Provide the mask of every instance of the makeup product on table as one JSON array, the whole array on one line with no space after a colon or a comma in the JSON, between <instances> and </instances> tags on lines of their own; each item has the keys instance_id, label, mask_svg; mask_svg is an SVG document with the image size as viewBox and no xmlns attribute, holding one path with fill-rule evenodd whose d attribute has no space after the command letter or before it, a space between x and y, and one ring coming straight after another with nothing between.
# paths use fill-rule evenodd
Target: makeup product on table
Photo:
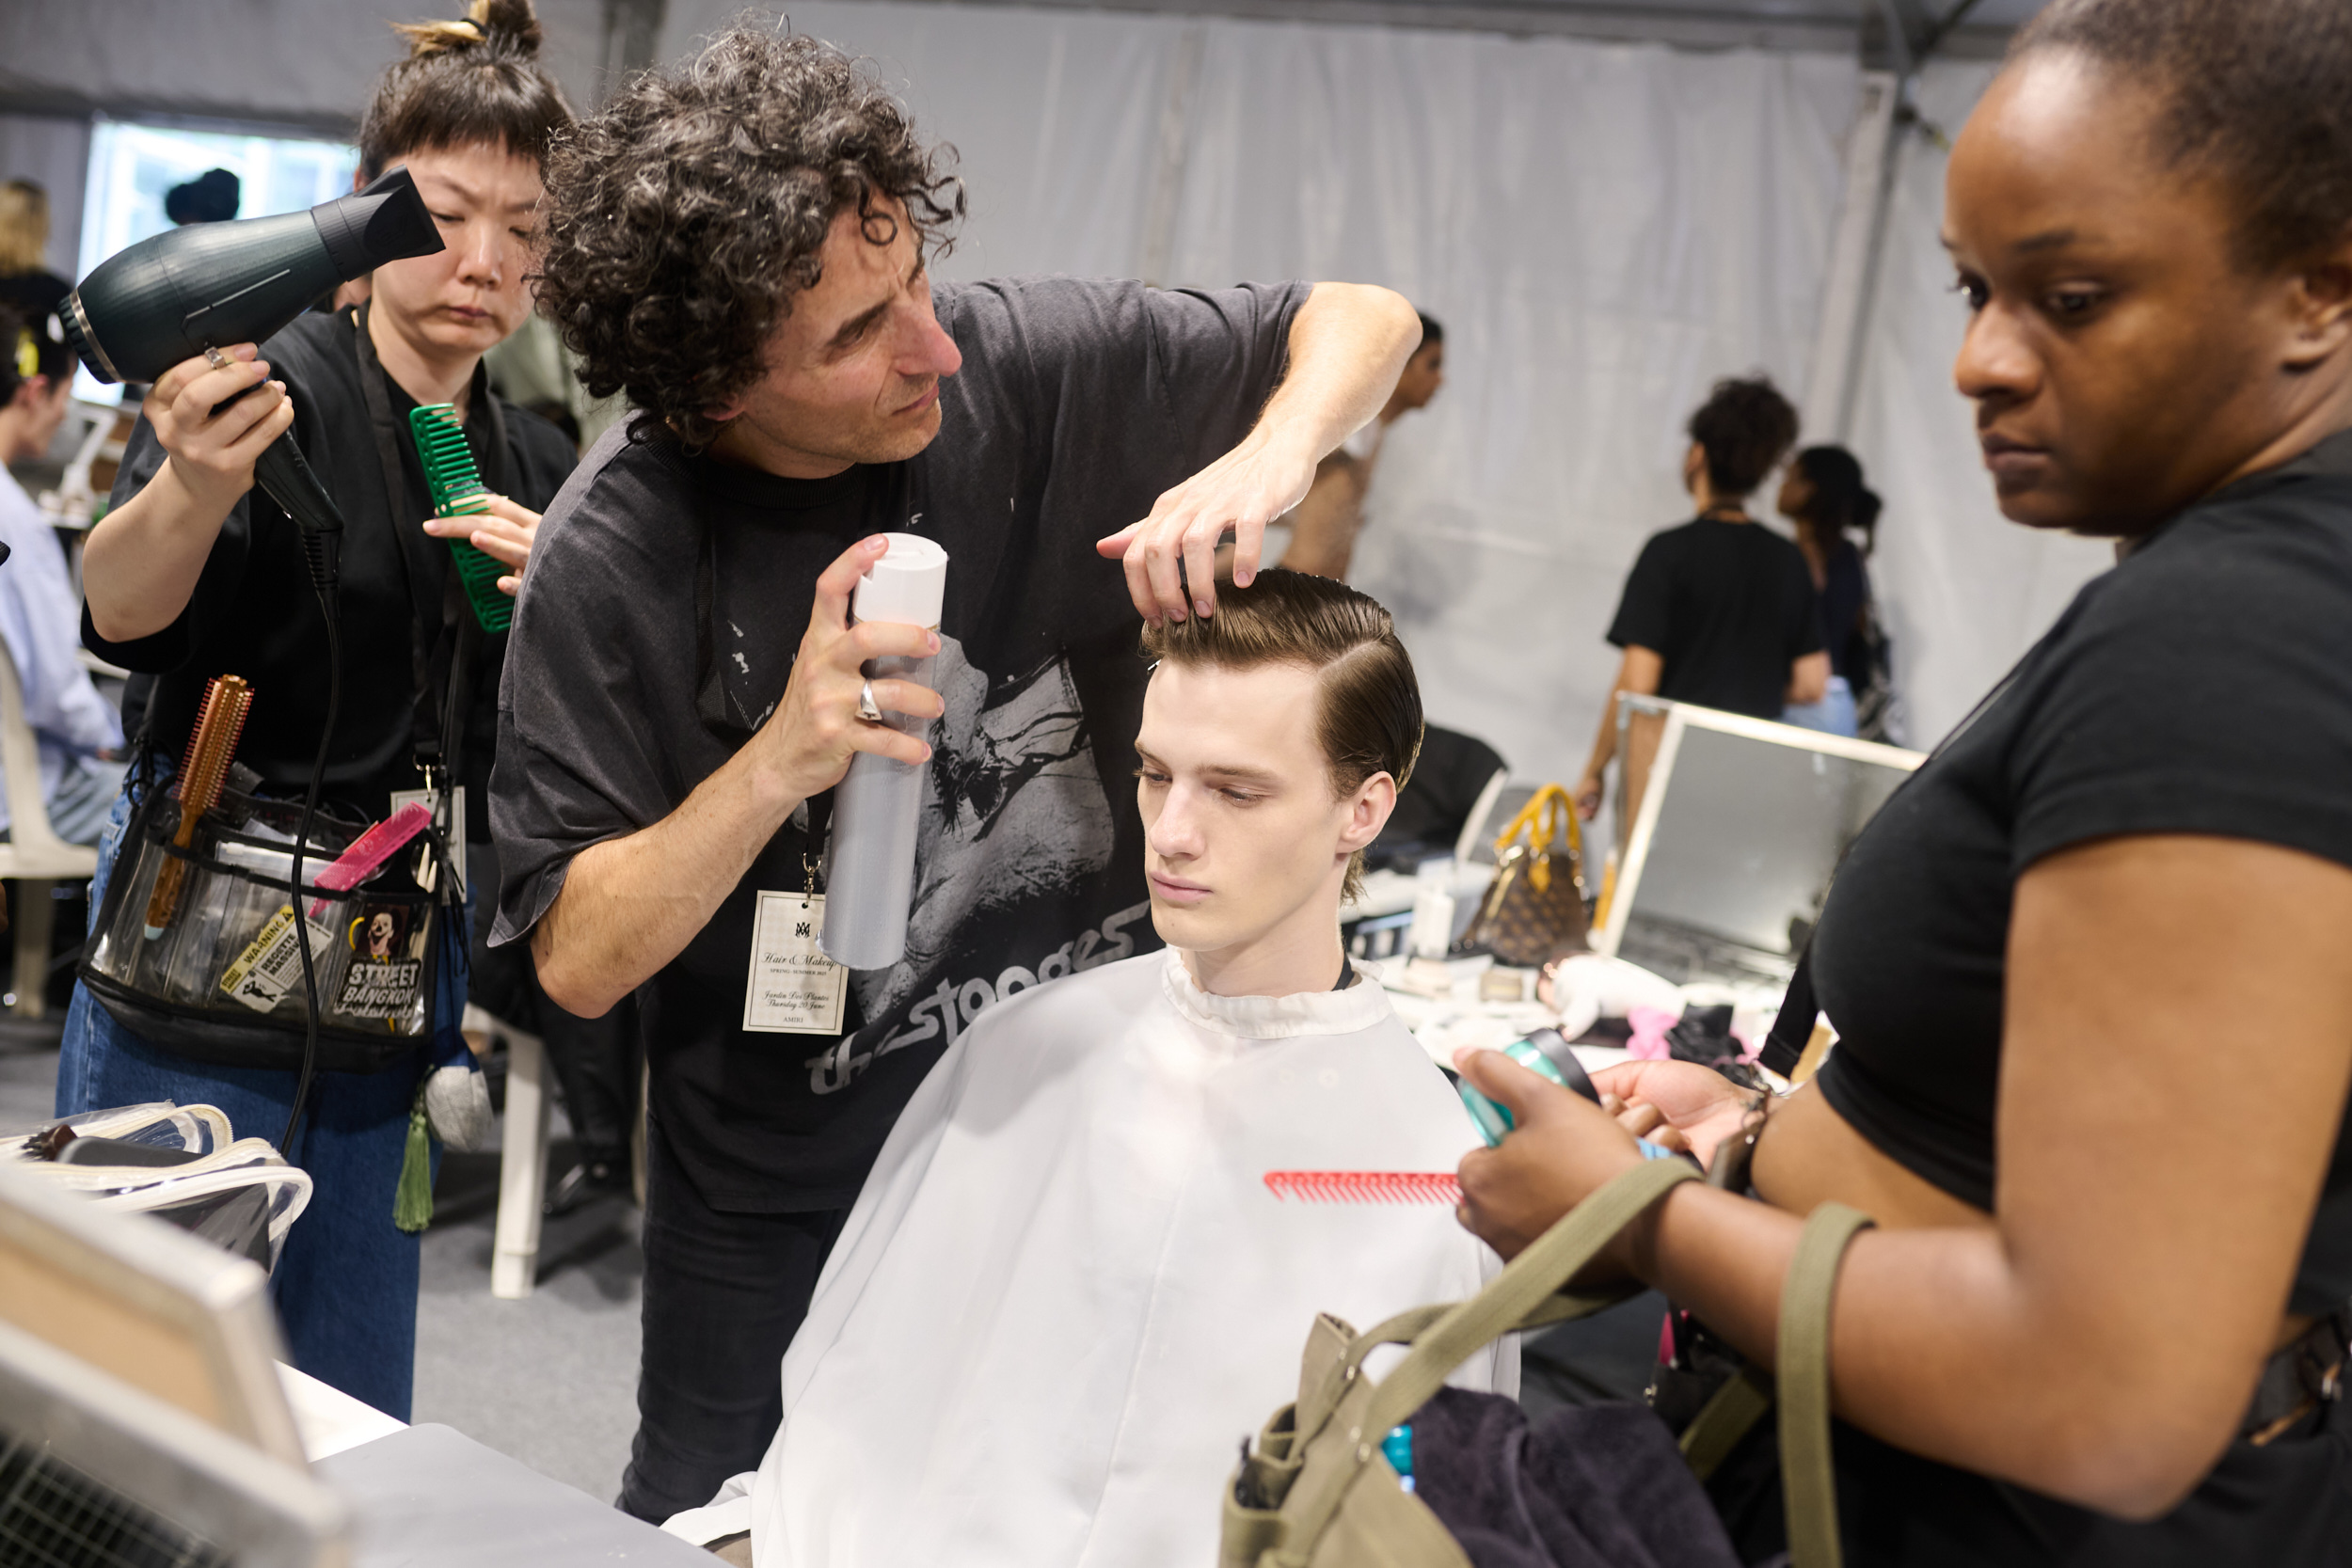
<instances>
[{"instance_id":1,"label":"makeup product on table","mask_svg":"<svg viewBox=\"0 0 2352 1568\"><path fill-rule=\"evenodd\" d=\"M179 819L171 843L183 851L191 847L199 820L217 801L252 701L251 687L239 676L224 673L210 682L177 782ZM145 940L155 941L171 923L188 863L178 856L166 856L157 875L144 917Z\"/></svg>"},{"instance_id":2,"label":"makeup product on table","mask_svg":"<svg viewBox=\"0 0 2352 1568\"><path fill-rule=\"evenodd\" d=\"M828 958L850 970L878 969L897 963L904 954L914 886L915 843L926 768L860 751L836 791L820 945ZM890 532L888 552L873 564L855 591L852 610L854 621L902 624L934 630L940 625L948 556L937 544L912 534ZM929 687L935 685L933 657L869 659L864 673L870 680L899 679ZM878 721L909 735L921 736L930 721L887 712Z\"/></svg>"},{"instance_id":3,"label":"makeup product on table","mask_svg":"<svg viewBox=\"0 0 2352 1568\"><path fill-rule=\"evenodd\" d=\"M437 515L443 518L487 515L492 494L481 480L455 407L448 403L414 407L409 415L412 433ZM498 579L510 569L464 539L448 541L465 590L482 629L489 633L504 632L512 623L513 599L498 588Z\"/></svg>"}]
</instances>

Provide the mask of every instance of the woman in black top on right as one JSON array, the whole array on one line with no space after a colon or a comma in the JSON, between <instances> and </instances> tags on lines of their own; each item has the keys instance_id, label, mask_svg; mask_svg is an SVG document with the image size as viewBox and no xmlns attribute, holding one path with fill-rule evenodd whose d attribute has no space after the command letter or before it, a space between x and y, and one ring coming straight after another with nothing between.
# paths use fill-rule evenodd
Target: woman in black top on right
<instances>
[{"instance_id":1,"label":"woman in black top on right","mask_svg":"<svg viewBox=\"0 0 2352 1568\"><path fill-rule=\"evenodd\" d=\"M1842 1038L1813 1083L1772 1108L1754 1150L1751 1198L1686 1183L1618 1243L1618 1266L1662 1290L1756 1363L1771 1366L1780 1292L1804 1214L1835 1198L1878 1217L1846 1259L1831 1347L1843 1536L1853 1563L2342 1564L2352 1562L2352 1415L2344 1401L2352 1229L2352 8L2340 0L2056 0L2025 31L1952 153L1944 231L1972 318L1957 366L2004 513L2021 524L2115 537L2124 552L1870 824L1842 864L1811 951L1817 994ZM1462 1164L1467 1223L1509 1254L1639 1157L1623 1126L1493 1053L1464 1053L1465 1073L1516 1114L1519 1130ZM1748 1108L1724 1081L1683 1063L1637 1063L1597 1077L1713 1160ZM1718 1498L1747 1561L1770 1550L1779 1510L1769 1490Z\"/></svg>"}]
</instances>

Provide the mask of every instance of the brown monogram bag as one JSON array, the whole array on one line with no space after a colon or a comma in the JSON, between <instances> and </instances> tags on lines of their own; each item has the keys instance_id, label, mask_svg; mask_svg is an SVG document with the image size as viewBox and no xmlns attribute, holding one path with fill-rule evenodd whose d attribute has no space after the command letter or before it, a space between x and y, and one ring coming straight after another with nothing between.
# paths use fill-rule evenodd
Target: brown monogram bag
<instances>
[{"instance_id":1,"label":"brown monogram bag","mask_svg":"<svg viewBox=\"0 0 2352 1568\"><path fill-rule=\"evenodd\" d=\"M1585 951L1589 921L1581 865L1581 832L1572 800L1565 788L1553 783L1541 788L1496 841L1497 868L1478 912L1463 939L1466 946L1490 949L1499 963L1524 968L1537 967L1567 952Z\"/></svg>"}]
</instances>

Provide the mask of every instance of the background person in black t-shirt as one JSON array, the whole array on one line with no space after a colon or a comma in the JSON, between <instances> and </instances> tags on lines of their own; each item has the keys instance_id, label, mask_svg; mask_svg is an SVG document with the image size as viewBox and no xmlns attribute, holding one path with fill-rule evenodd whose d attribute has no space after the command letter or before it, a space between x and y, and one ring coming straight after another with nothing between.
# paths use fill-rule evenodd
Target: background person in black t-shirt
<instances>
[{"instance_id":1,"label":"background person in black t-shirt","mask_svg":"<svg viewBox=\"0 0 2352 1568\"><path fill-rule=\"evenodd\" d=\"M1844 1259L1831 1346L1841 1528L1850 1563L2311 1568L2352 1562L2352 1405L2345 1401L2352 1275L2352 10L2340 0L2055 0L2022 34L1951 153L1943 230L1971 316L1955 369L2004 515L2023 525L2119 539L2127 549L1872 820L1844 859L1810 950L1817 995L1841 1036L1813 1082L1769 1110L1744 1182L1677 1191L1618 1244L1617 1259L1766 1369L1803 1215L1838 1200L1877 1217ZM1641 1156L1598 1108L1488 1053L1462 1058L1478 1087L1509 1102L1521 1129L1461 1168L1472 1228L1511 1252ZM1719 1161L1749 1099L1703 1067L1653 1061L1595 1076ZM1770 1420L1717 1471L1715 1493L1744 1562L1778 1549Z\"/></svg>"},{"instance_id":2,"label":"background person in black t-shirt","mask_svg":"<svg viewBox=\"0 0 2352 1568\"><path fill-rule=\"evenodd\" d=\"M1826 689L1830 661L1823 652L1817 596L1804 556L1790 541L1755 522L1744 504L1797 439L1798 413L1766 378L1721 380L1690 421L1683 480L1698 509L1695 520L1654 536L1645 544L1628 580L1607 640L1624 653L1586 768L1574 792L1581 814L1596 816L1617 739L1616 699L1622 693L1650 694L1759 718L1777 719L1787 705L1819 703Z\"/></svg>"}]
</instances>

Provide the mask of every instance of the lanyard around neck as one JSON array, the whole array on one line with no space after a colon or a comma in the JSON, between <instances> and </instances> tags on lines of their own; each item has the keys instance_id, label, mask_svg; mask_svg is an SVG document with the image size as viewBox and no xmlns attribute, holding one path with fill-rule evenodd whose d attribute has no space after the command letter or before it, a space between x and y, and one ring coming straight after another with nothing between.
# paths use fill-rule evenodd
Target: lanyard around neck
<instances>
[{"instance_id":1,"label":"lanyard around neck","mask_svg":"<svg viewBox=\"0 0 2352 1568\"><path fill-rule=\"evenodd\" d=\"M430 778L437 771L454 774L462 749L464 704L469 695L482 632L465 598L462 582L453 564L445 563L438 617L428 617L421 587L431 572L426 556L434 542L415 523L400 517L407 485L399 453L400 432L384 384L386 376L367 328L371 306L363 303L351 316L360 381L385 483L385 495L412 610L411 663L413 688L412 743L417 767ZM508 456L502 415L487 386L486 370L477 361L469 396L488 425L490 485L498 493L508 493ZM456 635L445 671L435 671L441 638L453 627ZM437 705L433 699L437 686L443 698Z\"/></svg>"}]
</instances>

